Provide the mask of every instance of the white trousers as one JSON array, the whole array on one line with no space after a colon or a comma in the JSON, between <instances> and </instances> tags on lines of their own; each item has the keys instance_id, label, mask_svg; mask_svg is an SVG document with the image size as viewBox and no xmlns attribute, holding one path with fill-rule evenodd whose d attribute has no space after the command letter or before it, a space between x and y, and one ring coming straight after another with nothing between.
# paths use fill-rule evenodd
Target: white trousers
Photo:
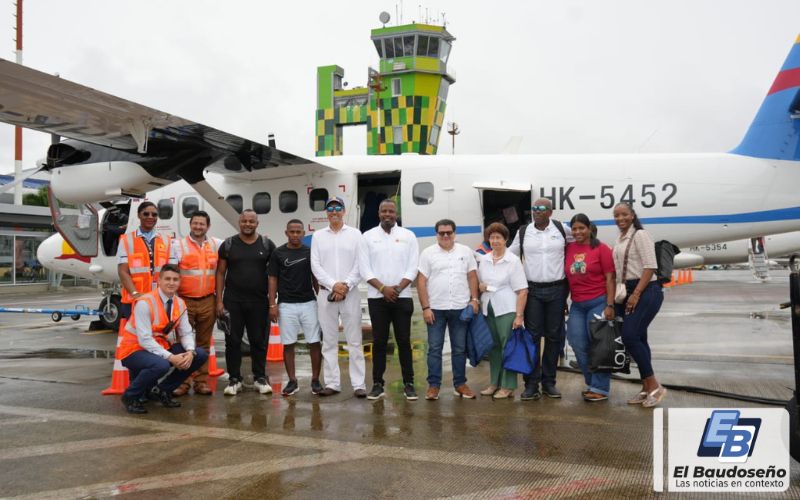
<instances>
[{"instance_id":1,"label":"white trousers","mask_svg":"<svg viewBox=\"0 0 800 500\"><path fill-rule=\"evenodd\" d=\"M341 392L340 372L338 358L339 320L340 315L349 354L349 374L353 390L366 389L365 382L365 360L362 347L361 304L359 289L355 288L348 293L344 301L330 303L327 299L329 291L321 289L317 299L319 323L322 331L322 341L323 371L326 387L336 390Z\"/></svg>"}]
</instances>

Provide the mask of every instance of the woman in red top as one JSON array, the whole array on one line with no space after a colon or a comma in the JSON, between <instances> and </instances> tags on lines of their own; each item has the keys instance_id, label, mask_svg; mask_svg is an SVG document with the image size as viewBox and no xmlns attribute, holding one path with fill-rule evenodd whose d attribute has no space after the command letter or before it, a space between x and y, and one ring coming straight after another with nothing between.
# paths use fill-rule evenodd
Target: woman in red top
<instances>
[{"instance_id":1,"label":"woman in red top","mask_svg":"<svg viewBox=\"0 0 800 500\"><path fill-rule=\"evenodd\" d=\"M565 271L569 284L572 302L567 323L567 337L575 353L577 361L585 378L586 388L582 393L584 400L591 402L607 400L610 389L610 373L589 373L589 350L591 343L589 324L598 314L609 320L614 319L615 268L611 249L592 234L590 220L585 214L579 213L569 221L574 241L566 246Z\"/></svg>"}]
</instances>

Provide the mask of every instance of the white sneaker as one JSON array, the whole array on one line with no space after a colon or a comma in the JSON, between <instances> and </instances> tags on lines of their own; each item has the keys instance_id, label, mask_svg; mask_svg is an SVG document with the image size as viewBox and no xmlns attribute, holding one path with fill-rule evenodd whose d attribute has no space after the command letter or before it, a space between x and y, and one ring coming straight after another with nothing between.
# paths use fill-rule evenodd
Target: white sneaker
<instances>
[{"instance_id":1,"label":"white sneaker","mask_svg":"<svg viewBox=\"0 0 800 500\"><path fill-rule=\"evenodd\" d=\"M268 380L264 378L260 378L255 381L255 389L261 394L271 394L273 391L270 385Z\"/></svg>"},{"instance_id":2,"label":"white sneaker","mask_svg":"<svg viewBox=\"0 0 800 500\"><path fill-rule=\"evenodd\" d=\"M232 379L234 380L229 380L228 386L224 389L223 394L232 396L237 394L242 391L242 382L238 380Z\"/></svg>"}]
</instances>

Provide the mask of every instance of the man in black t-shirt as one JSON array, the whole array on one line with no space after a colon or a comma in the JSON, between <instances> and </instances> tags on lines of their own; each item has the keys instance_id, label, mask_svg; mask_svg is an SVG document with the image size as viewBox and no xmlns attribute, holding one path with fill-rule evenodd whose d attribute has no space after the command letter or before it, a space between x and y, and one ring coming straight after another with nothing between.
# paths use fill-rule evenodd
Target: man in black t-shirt
<instances>
[{"instance_id":1,"label":"man in black t-shirt","mask_svg":"<svg viewBox=\"0 0 800 500\"><path fill-rule=\"evenodd\" d=\"M230 331L226 338L226 367L229 374L229 383L224 391L224 395L235 395L242 390L241 359L241 344L246 327L250 344L252 369L256 389L262 394L268 394L272 392L266 372L266 345L269 320L266 306L268 287L267 266L275 246L272 241L256 232L258 221L255 211L248 209L239 214L239 233L227 239L220 247L216 275L216 306L218 318L224 316L226 312L230 315Z\"/></svg>"},{"instance_id":2,"label":"man in black t-shirt","mask_svg":"<svg viewBox=\"0 0 800 500\"><path fill-rule=\"evenodd\" d=\"M323 389L319 379L321 363L320 328L317 315L316 292L318 292L318 285L312 274L310 262L310 248L302 243L305 232L303 222L297 219L292 219L287 224L285 233L289 241L275 250L270 261L268 270L269 296L269 315L272 322L279 322L281 341L284 346L284 361L289 381L282 391L282 395L289 396L296 393L299 389L295 373L295 355L294 346L297 341L298 334L301 330L309 347L312 364L312 376L311 387L313 395L319 394Z\"/></svg>"}]
</instances>

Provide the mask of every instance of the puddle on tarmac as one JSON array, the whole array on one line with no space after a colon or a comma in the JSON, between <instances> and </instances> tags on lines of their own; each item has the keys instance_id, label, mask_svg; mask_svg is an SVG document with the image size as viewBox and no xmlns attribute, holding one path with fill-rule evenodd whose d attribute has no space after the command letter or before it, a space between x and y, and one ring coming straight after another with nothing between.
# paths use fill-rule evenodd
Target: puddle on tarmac
<instances>
[{"instance_id":1,"label":"puddle on tarmac","mask_svg":"<svg viewBox=\"0 0 800 500\"><path fill-rule=\"evenodd\" d=\"M114 352L106 350L84 349L51 348L47 349L30 351L22 350L10 350L0 351L0 359L28 359L32 358L55 359L114 359Z\"/></svg>"}]
</instances>

